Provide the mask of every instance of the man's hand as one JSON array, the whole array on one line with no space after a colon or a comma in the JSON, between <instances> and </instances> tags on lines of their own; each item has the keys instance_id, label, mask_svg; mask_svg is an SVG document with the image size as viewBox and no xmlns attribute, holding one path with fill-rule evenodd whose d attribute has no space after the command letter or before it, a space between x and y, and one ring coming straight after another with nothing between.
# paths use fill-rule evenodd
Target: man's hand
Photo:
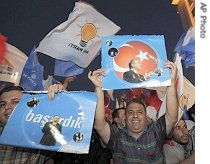
<instances>
[{"instance_id":1,"label":"man's hand","mask_svg":"<svg viewBox=\"0 0 210 164\"><path fill-rule=\"evenodd\" d=\"M66 90L64 86L61 84L54 84L50 86L49 85L48 92L48 98L51 100L53 100L55 96L55 93L61 92Z\"/></svg>"},{"instance_id":2,"label":"man's hand","mask_svg":"<svg viewBox=\"0 0 210 164\"><path fill-rule=\"evenodd\" d=\"M73 82L77 77L75 76L68 76L70 77L66 77L63 83L63 85L65 88L67 90L69 83Z\"/></svg>"},{"instance_id":3,"label":"man's hand","mask_svg":"<svg viewBox=\"0 0 210 164\"><path fill-rule=\"evenodd\" d=\"M176 65L175 64L175 63L168 61L164 64L164 67L166 67L170 68L170 75L171 81L171 85L175 85L176 84L177 74L178 70Z\"/></svg>"},{"instance_id":4,"label":"man's hand","mask_svg":"<svg viewBox=\"0 0 210 164\"><path fill-rule=\"evenodd\" d=\"M145 79L149 79L154 73L153 71L149 72L146 72L144 77Z\"/></svg>"},{"instance_id":5,"label":"man's hand","mask_svg":"<svg viewBox=\"0 0 210 164\"><path fill-rule=\"evenodd\" d=\"M88 76L88 77L92 82L95 86L95 88L99 88L97 87L101 88L102 86L102 77L104 76L105 72L103 69L98 69L94 71L92 72L93 71L89 71Z\"/></svg>"}]
</instances>

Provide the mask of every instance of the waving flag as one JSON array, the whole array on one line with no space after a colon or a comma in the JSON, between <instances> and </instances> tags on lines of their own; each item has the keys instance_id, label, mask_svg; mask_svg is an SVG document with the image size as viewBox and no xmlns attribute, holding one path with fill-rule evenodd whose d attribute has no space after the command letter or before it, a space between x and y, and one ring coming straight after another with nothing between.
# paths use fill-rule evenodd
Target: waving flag
<instances>
[{"instance_id":1,"label":"waving flag","mask_svg":"<svg viewBox=\"0 0 210 164\"><path fill-rule=\"evenodd\" d=\"M181 36L174 50L177 54L178 52L184 62L185 68L187 68L191 66L195 66L195 29L194 27L190 27L188 30L188 31L181 35Z\"/></svg>"},{"instance_id":2,"label":"waving flag","mask_svg":"<svg viewBox=\"0 0 210 164\"><path fill-rule=\"evenodd\" d=\"M6 53L6 42L7 38L0 34L0 65L2 61L3 60Z\"/></svg>"},{"instance_id":3,"label":"waving flag","mask_svg":"<svg viewBox=\"0 0 210 164\"><path fill-rule=\"evenodd\" d=\"M189 120L189 116L187 112L187 106L185 104L184 108L183 115L184 120Z\"/></svg>"},{"instance_id":4,"label":"waving flag","mask_svg":"<svg viewBox=\"0 0 210 164\"><path fill-rule=\"evenodd\" d=\"M37 51L52 57L56 59L67 61L71 61L81 67L86 68L91 62L97 54L101 47L101 37L106 36L113 35L117 33L121 28L107 18L101 14L92 6L86 3L80 1L75 3L75 6L67 21L64 22L55 28L46 35L40 43L36 50Z\"/></svg>"},{"instance_id":5,"label":"waving flag","mask_svg":"<svg viewBox=\"0 0 210 164\"><path fill-rule=\"evenodd\" d=\"M175 63L178 69L178 74L176 88L177 86L177 93L179 101L178 119L179 120L183 115L184 110L189 109L195 102L195 88L193 84L185 77L184 78L182 67L181 58L178 53L177 55L176 53L176 58ZM166 111L166 97L163 101L159 111L158 118L162 116Z\"/></svg>"},{"instance_id":6,"label":"waving flag","mask_svg":"<svg viewBox=\"0 0 210 164\"><path fill-rule=\"evenodd\" d=\"M182 97L180 96L183 95L183 71L182 67L181 58L178 53L174 54L176 55L175 62L176 65L178 70L177 76L177 80L176 84L177 92L178 97ZM166 109L166 94L165 97L163 101L158 114L158 118L162 116L164 113L165 115ZM179 114L177 115L182 115L183 113L181 109L179 107Z\"/></svg>"},{"instance_id":7,"label":"waving flag","mask_svg":"<svg viewBox=\"0 0 210 164\"><path fill-rule=\"evenodd\" d=\"M187 109L190 109L195 103L195 87L185 76L184 79L184 95L186 95L187 99Z\"/></svg>"},{"instance_id":8,"label":"waving flag","mask_svg":"<svg viewBox=\"0 0 210 164\"><path fill-rule=\"evenodd\" d=\"M177 87L177 93L179 101L178 119L178 120L182 117L184 109L183 106L186 105L186 101L184 102L182 101L184 100L186 100L184 95L184 88L183 75L183 71L182 67L181 58L178 53L177 55L176 53L175 63L178 69L177 85L176 83ZM182 99L183 97L183 100Z\"/></svg>"},{"instance_id":9,"label":"waving flag","mask_svg":"<svg viewBox=\"0 0 210 164\"><path fill-rule=\"evenodd\" d=\"M0 81L12 83L15 85L18 85L20 81L21 76L23 69L24 66L26 62L28 57L21 51L17 48L10 44L6 43L6 53L4 56L4 58L0 65Z\"/></svg>"},{"instance_id":10,"label":"waving flag","mask_svg":"<svg viewBox=\"0 0 210 164\"><path fill-rule=\"evenodd\" d=\"M37 55L35 51L36 47L34 47L31 52L29 57L23 69L23 71L20 82L20 85L26 89L26 90L31 91L36 90L34 91L44 90L43 83L42 85L43 77L43 71L44 67L41 65L40 64L38 60Z\"/></svg>"},{"instance_id":11,"label":"waving flag","mask_svg":"<svg viewBox=\"0 0 210 164\"><path fill-rule=\"evenodd\" d=\"M84 72L84 68L81 67L77 65L70 61L66 61L58 60L56 58L55 62L54 73L55 76L59 76L66 77L78 75L83 73Z\"/></svg>"}]
</instances>

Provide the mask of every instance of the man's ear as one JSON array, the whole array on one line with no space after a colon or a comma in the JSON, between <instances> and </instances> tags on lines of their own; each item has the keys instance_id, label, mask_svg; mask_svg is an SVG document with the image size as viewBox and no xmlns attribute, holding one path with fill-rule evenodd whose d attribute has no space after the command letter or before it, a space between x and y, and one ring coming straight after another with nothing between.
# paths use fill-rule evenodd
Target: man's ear
<instances>
[{"instance_id":1,"label":"man's ear","mask_svg":"<svg viewBox=\"0 0 210 164\"><path fill-rule=\"evenodd\" d=\"M131 66L132 69L133 67L133 61L130 66Z\"/></svg>"}]
</instances>

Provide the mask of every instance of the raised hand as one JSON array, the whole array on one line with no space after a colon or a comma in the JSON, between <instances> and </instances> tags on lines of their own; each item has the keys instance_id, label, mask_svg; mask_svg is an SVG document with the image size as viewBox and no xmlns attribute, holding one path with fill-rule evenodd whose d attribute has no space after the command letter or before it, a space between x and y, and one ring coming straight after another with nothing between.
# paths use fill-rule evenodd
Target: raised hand
<instances>
[{"instance_id":1,"label":"raised hand","mask_svg":"<svg viewBox=\"0 0 210 164\"><path fill-rule=\"evenodd\" d=\"M61 92L66 90L64 86L65 85L59 84L54 84L50 86L49 85L48 92L48 98L51 100L53 100L55 96L56 93Z\"/></svg>"},{"instance_id":2,"label":"raised hand","mask_svg":"<svg viewBox=\"0 0 210 164\"><path fill-rule=\"evenodd\" d=\"M88 76L88 77L92 82L95 86L95 88L100 87L101 89L102 85L102 78L105 74L105 71L102 69L98 69L94 71L89 71Z\"/></svg>"}]
</instances>

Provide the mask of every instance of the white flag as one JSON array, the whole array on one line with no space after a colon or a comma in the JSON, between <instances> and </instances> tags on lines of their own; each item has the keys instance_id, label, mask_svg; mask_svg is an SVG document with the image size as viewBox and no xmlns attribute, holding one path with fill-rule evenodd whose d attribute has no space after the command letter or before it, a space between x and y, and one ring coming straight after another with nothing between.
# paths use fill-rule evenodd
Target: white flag
<instances>
[{"instance_id":1,"label":"white flag","mask_svg":"<svg viewBox=\"0 0 210 164\"><path fill-rule=\"evenodd\" d=\"M186 102L184 101L181 102L184 102L180 104L183 104L181 105L183 109L184 105L188 106L187 107L187 111L189 109L194 105L195 101L195 87L186 77L182 77L184 78L184 90L182 99L186 98ZM185 102L185 104L183 103Z\"/></svg>"},{"instance_id":2,"label":"white flag","mask_svg":"<svg viewBox=\"0 0 210 164\"><path fill-rule=\"evenodd\" d=\"M181 58L178 53L177 55L176 53L176 58L175 63L178 69L178 74L177 83L176 88L177 86L177 92L179 105L178 116L178 121L183 115L184 109L186 106L187 110L192 107L195 102L195 88L193 84L183 75L183 71L182 67ZM166 111L166 99L165 97L162 103L161 107L158 114L158 118L162 116Z\"/></svg>"},{"instance_id":3,"label":"white flag","mask_svg":"<svg viewBox=\"0 0 210 164\"><path fill-rule=\"evenodd\" d=\"M23 69L24 66L26 62L28 57L21 51L17 48L7 43L6 44L6 48L7 50L3 60L0 66L0 81L8 82L13 83L15 84L13 85L19 85L20 80Z\"/></svg>"},{"instance_id":4,"label":"white flag","mask_svg":"<svg viewBox=\"0 0 210 164\"><path fill-rule=\"evenodd\" d=\"M177 82L176 86L177 88L177 95L179 99L180 102L180 98L183 94L183 71L182 67L181 58L177 52L175 59L175 62L174 62L176 65L178 70L177 77ZM163 101L158 114L158 118L160 118L164 113L165 115L166 109L166 94L165 97ZM183 109L182 111L179 104L179 106L178 117L181 118L180 115L181 117L183 113Z\"/></svg>"},{"instance_id":5,"label":"white flag","mask_svg":"<svg viewBox=\"0 0 210 164\"><path fill-rule=\"evenodd\" d=\"M117 33L121 28L107 18L101 14L92 6L84 2L76 2L73 10L70 14L68 20L64 22L55 28L46 35L40 43L36 50L37 51L52 57L56 59L67 61L71 61L81 67L86 68L96 56L101 47L101 37L113 35Z\"/></svg>"},{"instance_id":6,"label":"white flag","mask_svg":"<svg viewBox=\"0 0 210 164\"><path fill-rule=\"evenodd\" d=\"M178 114L178 120L182 117L183 113L183 111L182 104L186 104L186 102L181 102L183 101L182 98L184 95L183 96L184 92L184 80L183 71L182 67L181 58L178 53L176 54L175 63L178 69L178 74L177 85L176 83L177 87L177 93L179 105Z\"/></svg>"}]
</instances>

